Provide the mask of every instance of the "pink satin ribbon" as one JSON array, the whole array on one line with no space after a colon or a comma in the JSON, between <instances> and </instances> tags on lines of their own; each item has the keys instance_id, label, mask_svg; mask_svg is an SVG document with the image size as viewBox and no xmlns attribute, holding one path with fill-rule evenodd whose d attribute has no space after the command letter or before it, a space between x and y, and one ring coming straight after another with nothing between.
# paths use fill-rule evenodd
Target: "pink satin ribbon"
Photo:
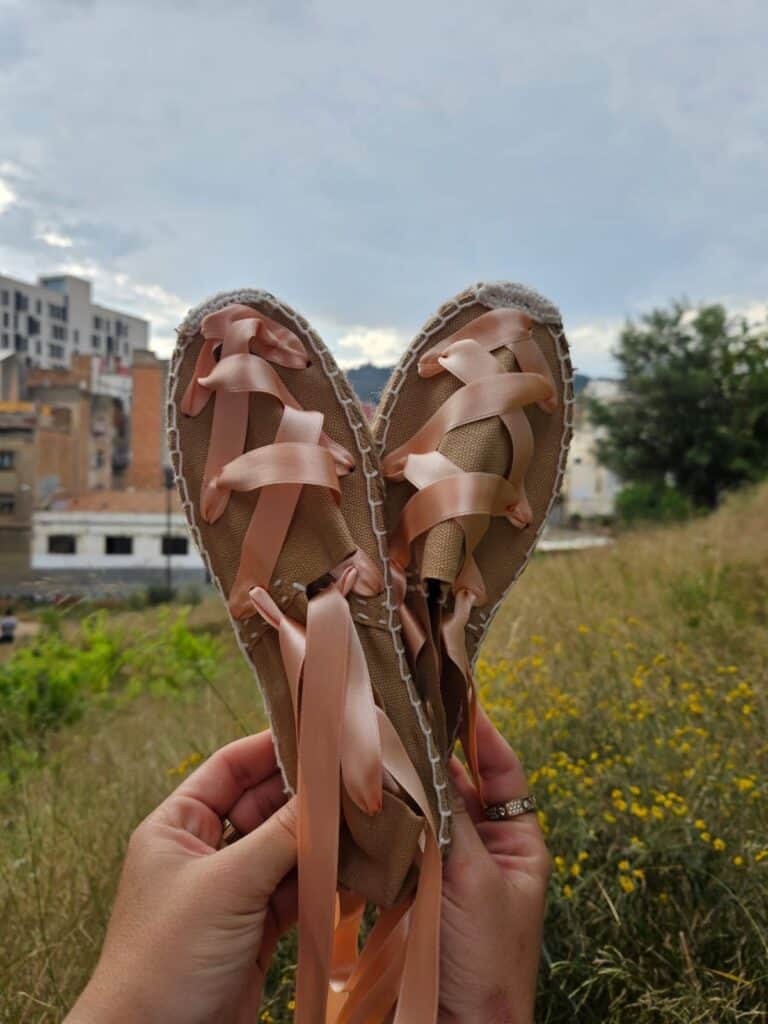
<instances>
[{"instance_id":1,"label":"pink satin ribbon","mask_svg":"<svg viewBox=\"0 0 768 1024\"><path fill-rule=\"evenodd\" d=\"M486 312L428 350L419 358L419 375L427 378L447 371L463 383L409 439L384 457L383 473L390 480L408 480L417 489L404 507L389 543L396 602L403 620L406 641L414 661L425 640L405 625L414 618L407 604L404 583L416 540L443 521L454 520L464 533L463 563L453 583L454 610L439 624L443 650L464 679L461 739L475 783L480 788L476 733L477 700L466 643L466 630L473 607L484 604L488 597L474 553L486 532L491 516L504 516L519 529L531 524L533 515L525 490L525 478L533 456L533 432L523 407L535 403L549 413L558 407L553 376L544 356L533 338L533 320L520 310L502 309ZM453 428L497 416L511 437L512 457L507 476L463 471L438 450L443 439ZM513 352L519 372L507 372L491 353L505 345Z\"/></svg>"},{"instance_id":2,"label":"pink satin ribbon","mask_svg":"<svg viewBox=\"0 0 768 1024\"><path fill-rule=\"evenodd\" d=\"M366 659L347 599L350 592L373 597L385 589L381 574L371 559L358 549L331 573L333 583L309 599L305 626L288 616L267 593L303 487L324 487L339 501L339 477L355 465L349 453L322 432L323 415L302 409L267 360L296 369L308 366L303 345L296 335L246 306L235 303L203 319L204 342L181 411L196 416L216 394L200 501L202 517L212 524L224 513L231 491L258 491L228 603L236 618L260 614L276 631L294 711L298 748L299 954L296 1021L300 1024L366 1024L385 1019L397 1001L395 1024L427 1024L437 1017L441 867L437 831L423 786L396 732L375 701ZM424 815L425 831L418 887L414 899L381 914L363 956L358 959L356 934L364 907L359 897L336 893L342 785L357 807L372 815L381 812L385 778L390 786L400 786ZM250 392L272 396L284 406L274 443L245 452ZM274 938L274 923L269 924L270 943Z\"/></svg>"},{"instance_id":3,"label":"pink satin ribbon","mask_svg":"<svg viewBox=\"0 0 768 1024\"><path fill-rule=\"evenodd\" d=\"M440 360L450 346L463 339L472 339L490 353L504 346L512 351L521 371L540 374L551 384L551 394L539 403L545 412L554 412L557 407L557 400L553 377L547 361L533 337L534 320L522 311L509 308L503 308L488 311L464 326L422 354L417 368L421 377L429 377L439 374L445 369Z\"/></svg>"},{"instance_id":4,"label":"pink satin ribbon","mask_svg":"<svg viewBox=\"0 0 768 1024\"><path fill-rule=\"evenodd\" d=\"M304 1024L382 1020L397 1000L396 1023L405 1024L436 1020L437 1006L441 864L435 824L424 788L392 724L375 704L364 653L345 596L358 585L356 568L348 567L335 583L309 600L306 629L285 614L262 587L250 592L255 609L278 631L280 649L295 710L298 733L299 867L299 961L296 1020ZM411 909L383 913L358 963L352 933L361 913L353 897L347 915L339 915L334 902L338 865L339 781L365 813L377 813L381 806L384 771L412 798L424 816L427 829L417 892ZM329 977L338 991L327 1014ZM304 720L312 724L304 730L299 723ZM382 948L391 953L382 960ZM332 925L337 916L336 936Z\"/></svg>"},{"instance_id":5,"label":"pink satin ribbon","mask_svg":"<svg viewBox=\"0 0 768 1024\"><path fill-rule=\"evenodd\" d=\"M216 350L229 330L237 351L246 352L251 351L269 361L290 368L301 369L309 365L303 342L292 332L252 307L242 304L231 304L203 318L200 330L204 339L191 380L182 399L181 409L184 414L193 416L200 413L211 397L211 391L200 383L200 378L206 378L217 365Z\"/></svg>"}]
</instances>

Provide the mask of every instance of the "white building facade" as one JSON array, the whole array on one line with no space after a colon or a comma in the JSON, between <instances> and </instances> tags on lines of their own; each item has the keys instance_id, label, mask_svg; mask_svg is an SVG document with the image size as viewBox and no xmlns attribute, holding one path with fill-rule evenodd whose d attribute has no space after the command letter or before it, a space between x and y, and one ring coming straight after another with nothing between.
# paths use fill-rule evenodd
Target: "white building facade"
<instances>
[{"instance_id":1,"label":"white building facade","mask_svg":"<svg viewBox=\"0 0 768 1024\"><path fill-rule=\"evenodd\" d=\"M0 353L11 351L21 355L27 367L68 368L74 355L97 356L103 373L117 373L131 365L134 350L149 348L149 325L146 320L94 303L89 281L69 275L42 276L35 285L0 275Z\"/></svg>"},{"instance_id":2,"label":"white building facade","mask_svg":"<svg viewBox=\"0 0 768 1024\"><path fill-rule=\"evenodd\" d=\"M161 578L170 562L174 579L202 581L205 575L204 564L189 536L186 517L174 511L169 518L165 513L145 512L118 512L53 510L34 512L31 564L34 573L44 573L50 578L61 577L67 584L87 576L141 583Z\"/></svg>"},{"instance_id":3,"label":"white building facade","mask_svg":"<svg viewBox=\"0 0 768 1024\"><path fill-rule=\"evenodd\" d=\"M595 399L605 402L620 401L620 382L613 380L591 379L577 396L574 423L574 433L570 447L562 491L562 512L566 522L575 517L582 519L608 519L614 516L616 497L623 484L614 473L598 462L597 455L597 443L600 437L600 430L593 424L589 415L589 399Z\"/></svg>"}]
</instances>

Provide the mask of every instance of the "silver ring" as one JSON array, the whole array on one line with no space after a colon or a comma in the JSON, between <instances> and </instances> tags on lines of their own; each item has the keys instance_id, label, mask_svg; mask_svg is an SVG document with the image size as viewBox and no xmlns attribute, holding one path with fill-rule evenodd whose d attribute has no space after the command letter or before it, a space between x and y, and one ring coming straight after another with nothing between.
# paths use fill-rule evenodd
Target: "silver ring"
<instances>
[{"instance_id":1,"label":"silver ring","mask_svg":"<svg viewBox=\"0 0 768 1024\"><path fill-rule=\"evenodd\" d=\"M487 820L494 821L507 820L536 810L537 804L534 795L529 794L520 798L516 798L502 803L492 804L485 807L484 815Z\"/></svg>"}]
</instances>

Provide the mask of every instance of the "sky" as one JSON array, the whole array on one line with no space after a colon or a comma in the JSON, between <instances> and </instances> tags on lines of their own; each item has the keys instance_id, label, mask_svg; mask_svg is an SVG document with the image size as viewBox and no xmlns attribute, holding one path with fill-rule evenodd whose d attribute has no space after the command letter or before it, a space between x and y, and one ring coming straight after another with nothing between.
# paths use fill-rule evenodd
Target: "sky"
<instances>
[{"instance_id":1,"label":"sky","mask_svg":"<svg viewBox=\"0 0 768 1024\"><path fill-rule=\"evenodd\" d=\"M610 354L625 320L671 300L722 301L735 311L764 316L768 297L768 71L768 5L764 0L633 2L622 0L494 0L452 4L436 0L366 4L356 0L0 0L0 271L25 279L63 270L93 278L96 301L150 318L154 348L166 355L185 310L216 291L253 285L273 292L311 320L344 365L391 362L441 303L476 280L517 280L534 287L560 306L579 370L604 376L616 371Z\"/></svg>"}]
</instances>

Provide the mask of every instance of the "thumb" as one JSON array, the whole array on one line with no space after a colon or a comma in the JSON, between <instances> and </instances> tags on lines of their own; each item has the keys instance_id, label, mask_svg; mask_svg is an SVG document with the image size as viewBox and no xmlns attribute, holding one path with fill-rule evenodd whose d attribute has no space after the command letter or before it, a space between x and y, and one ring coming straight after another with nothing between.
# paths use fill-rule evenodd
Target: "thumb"
<instances>
[{"instance_id":1,"label":"thumb","mask_svg":"<svg viewBox=\"0 0 768 1024\"><path fill-rule=\"evenodd\" d=\"M451 849L447 861L446 867L450 870L453 864L456 870L462 870L469 863L477 863L487 856L487 852L483 842L473 822L464 799L454 783L452 785L452 801L453 821Z\"/></svg>"},{"instance_id":2,"label":"thumb","mask_svg":"<svg viewBox=\"0 0 768 1024\"><path fill-rule=\"evenodd\" d=\"M243 893L250 900L268 900L283 878L297 865L297 799L295 795L254 830L219 852L216 856L227 859L229 868L240 878Z\"/></svg>"}]
</instances>

